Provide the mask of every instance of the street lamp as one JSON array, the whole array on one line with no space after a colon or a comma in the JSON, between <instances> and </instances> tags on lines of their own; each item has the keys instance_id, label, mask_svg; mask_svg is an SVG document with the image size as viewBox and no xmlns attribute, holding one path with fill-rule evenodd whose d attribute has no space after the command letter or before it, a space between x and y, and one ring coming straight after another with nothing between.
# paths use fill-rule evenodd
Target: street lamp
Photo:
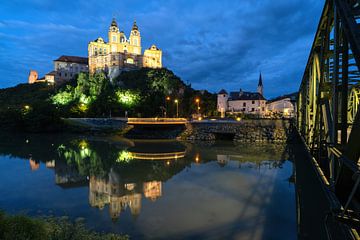
<instances>
[{"instance_id":1,"label":"street lamp","mask_svg":"<svg viewBox=\"0 0 360 240\"><path fill-rule=\"evenodd\" d=\"M176 105L176 116L178 119L178 99L175 99L174 101Z\"/></svg>"},{"instance_id":2,"label":"street lamp","mask_svg":"<svg viewBox=\"0 0 360 240\"><path fill-rule=\"evenodd\" d=\"M199 114L200 109L199 102L200 104L200 99L198 98L196 98L195 101L197 104L197 113Z\"/></svg>"},{"instance_id":3,"label":"street lamp","mask_svg":"<svg viewBox=\"0 0 360 240\"><path fill-rule=\"evenodd\" d=\"M167 96L165 99L165 114L164 112L165 118L167 117L168 107L168 103L171 99L170 96Z\"/></svg>"}]
</instances>

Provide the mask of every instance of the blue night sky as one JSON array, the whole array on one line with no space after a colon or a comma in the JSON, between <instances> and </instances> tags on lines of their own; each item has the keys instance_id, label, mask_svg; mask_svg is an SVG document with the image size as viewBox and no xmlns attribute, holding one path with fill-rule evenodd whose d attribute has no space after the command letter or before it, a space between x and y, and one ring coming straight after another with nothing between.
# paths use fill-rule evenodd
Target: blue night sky
<instances>
[{"instance_id":1,"label":"blue night sky","mask_svg":"<svg viewBox=\"0 0 360 240\"><path fill-rule=\"evenodd\" d=\"M100 36L107 40L107 33L112 17L116 17L119 26L128 37L134 18L137 22L142 36L143 49L149 47L153 43L163 50L163 65L197 89L206 89L212 92L216 92L223 88L227 90L237 90L241 88L248 91L255 91L260 70L263 76L264 90L266 98L296 91L300 83L322 9L324 1L314 0L207 0L124 0L120 1L110 0L93 1L88 0L1 0L0 15L0 88L13 86L19 83L27 82L27 77L30 69L38 70L40 77L53 69L52 61L62 55L87 56L87 43Z\"/></svg>"}]
</instances>

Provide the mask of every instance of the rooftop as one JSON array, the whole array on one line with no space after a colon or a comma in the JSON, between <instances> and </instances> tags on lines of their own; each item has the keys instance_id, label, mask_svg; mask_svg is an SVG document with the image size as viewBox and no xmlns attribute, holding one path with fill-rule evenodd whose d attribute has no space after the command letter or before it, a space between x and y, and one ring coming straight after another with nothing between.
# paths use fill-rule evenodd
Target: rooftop
<instances>
[{"instance_id":1,"label":"rooftop","mask_svg":"<svg viewBox=\"0 0 360 240\"><path fill-rule=\"evenodd\" d=\"M228 94L225 89L221 89L218 93L219 94Z\"/></svg>"},{"instance_id":2,"label":"rooftop","mask_svg":"<svg viewBox=\"0 0 360 240\"><path fill-rule=\"evenodd\" d=\"M269 100L266 102L269 103L278 101L288 98L290 98L290 101L296 101L296 98L298 94L298 92L293 92L295 93L292 93L280 96L277 97Z\"/></svg>"},{"instance_id":3,"label":"rooftop","mask_svg":"<svg viewBox=\"0 0 360 240\"><path fill-rule=\"evenodd\" d=\"M66 62L75 63L84 64L88 64L88 58L86 57L72 56L68 56L62 55L62 56L55 60L54 61Z\"/></svg>"},{"instance_id":4,"label":"rooftop","mask_svg":"<svg viewBox=\"0 0 360 240\"><path fill-rule=\"evenodd\" d=\"M256 92L230 92L230 95L229 100L266 100L260 93Z\"/></svg>"}]
</instances>

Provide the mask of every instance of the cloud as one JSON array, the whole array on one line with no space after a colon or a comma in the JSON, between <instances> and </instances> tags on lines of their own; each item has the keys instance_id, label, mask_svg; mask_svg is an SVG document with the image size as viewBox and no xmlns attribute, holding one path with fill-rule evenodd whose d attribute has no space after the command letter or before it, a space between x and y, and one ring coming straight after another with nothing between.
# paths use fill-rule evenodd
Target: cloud
<instances>
[{"instance_id":1,"label":"cloud","mask_svg":"<svg viewBox=\"0 0 360 240\"><path fill-rule=\"evenodd\" d=\"M28 67L38 68L43 74L51 70L51 60L62 54L87 56L87 42L100 36L107 38L107 30L112 17L116 16L120 28L129 34L133 18L137 20L142 35L143 49L154 43L163 50L164 64L193 86L201 89L206 88L211 91L215 92L222 88L229 90L245 89L252 90L256 89L259 72L262 71L264 79L265 93L270 97L297 90L299 86L323 5L317 0L304 1L300 0L269 0L255 1L251 0L231 1L200 0L196 1L184 0L126 1L118 2L107 0L103 2L95 1L90 3L84 0L77 1L77 7L70 1L63 1L59 4L48 1L33 1L27 0L22 3L26 8L19 12L13 7L16 1L4 4L4 10L0 10L0 28L0 46L6 47L5 53L0 55L0 73L8 58L20 62L16 80L9 77L0 82L0 86L8 86L8 84L26 80ZM13 13L6 19L7 13L13 8ZM39 61L43 65L35 66Z\"/></svg>"},{"instance_id":2,"label":"cloud","mask_svg":"<svg viewBox=\"0 0 360 240\"><path fill-rule=\"evenodd\" d=\"M15 29L19 30L20 29L28 29L44 31L49 31L70 32L76 32L81 33L95 31L95 29L86 29L80 28L70 24L65 24L45 23L33 23L25 21L15 20L5 20L1 22L0 21L0 26L3 27Z\"/></svg>"}]
</instances>

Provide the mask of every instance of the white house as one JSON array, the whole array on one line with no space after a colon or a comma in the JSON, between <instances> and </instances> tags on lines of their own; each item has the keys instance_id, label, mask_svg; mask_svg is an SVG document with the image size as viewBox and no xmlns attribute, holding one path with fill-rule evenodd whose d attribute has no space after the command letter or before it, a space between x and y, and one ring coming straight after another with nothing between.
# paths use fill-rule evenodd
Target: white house
<instances>
[{"instance_id":1,"label":"white house","mask_svg":"<svg viewBox=\"0 0 360 240\"><path fill-rule=\"evenodd\" d=\"M232 92L231 91L229 95L223 88L218 94L217 101L217 108L220 113L223 118L226 112L237 113L255 114L264 115L266 111L266 100L263 95L263 89L262 78L261 74L260 74L257 92L245 92L241 90L241 88L239 92Z\"/></svg>"},{"instance_id":2,"label":"white house","mask_svg":"<svg viewBox=\"0 0 360 240\"><path fill-rule=\"evenodd\" d=\"M295 108L296 104L295 104L297 93L291 93L293 94L284 95L267 101L266 106L266 115L270 116L274 116L279 115L287 118L294 117L296 109Z\"/></svg>"}]
</instances>

